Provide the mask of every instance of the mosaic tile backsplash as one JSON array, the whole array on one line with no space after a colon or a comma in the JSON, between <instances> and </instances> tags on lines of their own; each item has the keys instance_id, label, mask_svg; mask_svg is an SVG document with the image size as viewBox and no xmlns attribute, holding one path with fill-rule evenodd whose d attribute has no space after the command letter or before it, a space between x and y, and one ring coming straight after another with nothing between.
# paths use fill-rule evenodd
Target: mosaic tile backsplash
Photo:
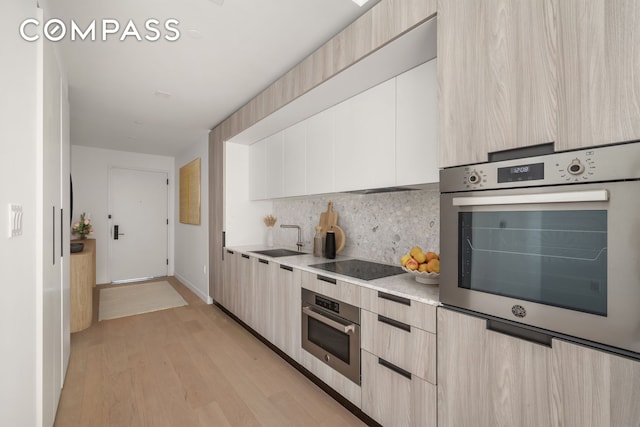
<instances>
[{"instance_id":1,"label":"mosaic tile backsplash","mask_svg":"<svg viewBox=\"0 0 640 427\"><path fill-rule=\"evenodd\" d=\"M295 224L301 226L305 252L312 252L313 246L314 227L319 224L320 214L327 210L328 201L333 202L333 209L338 215L338 225L345 231L346 243L341 255L394 264L399 263L399 258L414 246L420 246L424 251L431 250L439 253L439 190L429 189L364 195L356 194L338 194L311 196L295 199L273 200L274 215L278 218L274 233L275 247L295 247L298 232L294 229L281 229L280 224Z\"/></svg>"}]
</instances>

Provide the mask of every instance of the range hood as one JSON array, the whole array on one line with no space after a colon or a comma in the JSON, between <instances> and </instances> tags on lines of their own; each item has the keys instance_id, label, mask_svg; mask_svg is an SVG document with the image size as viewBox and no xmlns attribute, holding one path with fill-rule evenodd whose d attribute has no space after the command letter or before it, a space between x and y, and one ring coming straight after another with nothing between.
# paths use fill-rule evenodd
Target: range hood
<instances>
[{"instance_id":1,"label":"range hood","mask_svg":"<svg viewBox=\"0 0 640 427\"><path fill-rule=\"evenodd\" d=\"M431 183L429 184L423 184L404 186L395 186L375 188L359 190L346 191L341 193L352 194L364 194L362 195L385 193L396 192L409 191L431 189L438 190L438 183Z\"/></svg>"}]
</instances>

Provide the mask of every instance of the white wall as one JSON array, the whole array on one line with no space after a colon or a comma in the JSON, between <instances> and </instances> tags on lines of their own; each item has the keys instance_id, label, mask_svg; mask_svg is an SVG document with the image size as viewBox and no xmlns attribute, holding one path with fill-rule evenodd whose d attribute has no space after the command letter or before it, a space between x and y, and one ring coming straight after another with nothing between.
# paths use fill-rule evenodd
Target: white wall
<instances>
[{"instance_id":1,"label":"white wall","mask_svg":"<svg viewBox=\"0 0 640 427\"><path fill-rule=\"evenodd\" d=\"M175 277L187 286L205 302L212 303L209 293L209 246L208 205L209 195L208 166L208 138L186 149L175 158L175 198L176 202L174 214L175 222ZM179 172L180 168L198 157L201 159L200 198L201 196L200 225L180 224L179 219Z\"/></svg>"},{"instance_id":2,"label":"white wall","mask_svg":"<svg viewBox=\"0 0 640 427\"><path fill-rule=\"evenodd\" d=\"M226 246L233 246L266 243L266 227L263 221L264 216L273 213L273 203L269 201L249 201L249 146L227 142L224 147L225 151L225 182L224 186L225 208L224 219L226 235Z\"/></svg>"},{"instance_id":3,"label":"white wall","mask_svg":"<svg viewBox=\"0 0 640 427\"><path fill-rule=\"evenodd\" d=\"M175 161L173 157L135 153L71 145L71 173L73 181L73 221L77 220L83 211L90 215L95 232L90 238L96 238L96 279L98 284L110 283L111 279L109 271L108 259L109 241L111 237L108 215L109 205L109 171L113 168L128 168L141 170L166 172L168 177L174 177ZM168 249L169 259L169 275L174 275L174 222L170 217L169 226ZM168 212L174 212L175 196L175 180L170 180L168 195Z\"/></svg>"},{"instance_id":4,"label":"white wall","mask_svg":"<svg viewBox=\"0 0 640 427\"><path fill-rule=\"evenodd\" d=\"M38 172L36 159L38 147L37 134L37 45L24 42L18 35L17 26L25 17L36 16L35 2L20 0L4 0L0 17L0 50L4 59L0 75L0 183L0 273L3 279L2 294L0 301L0 405L0 426L36 426L37 403L36 392L36 322L37 252L42 250L42 242L36 232L36 216L38 192L37 178ZM7 229L9 221L8 208L9 203L22 204L24 233L20 237L8 238Z\"/></svg>"}]
</instances>

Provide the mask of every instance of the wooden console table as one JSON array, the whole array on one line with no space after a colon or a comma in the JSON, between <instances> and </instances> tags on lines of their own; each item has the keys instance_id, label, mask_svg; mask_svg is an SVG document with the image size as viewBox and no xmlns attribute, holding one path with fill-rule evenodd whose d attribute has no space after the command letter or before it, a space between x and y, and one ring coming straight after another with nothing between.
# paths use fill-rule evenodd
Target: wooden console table
<instances>
[{"instance_id":1,"label":"wooden console table","mask_svg":"<svg viewBox=\"0 0 640 427\"><path fill-rule=\"evenodd\" d=\"M93 289L96 285L96 243L95 239L72 240L72 242L84 243L83 252L71 253L70 260L70 329L71 333L77 332L86 329L91 325L93 316Z\"/></svg>"}]
</instances>

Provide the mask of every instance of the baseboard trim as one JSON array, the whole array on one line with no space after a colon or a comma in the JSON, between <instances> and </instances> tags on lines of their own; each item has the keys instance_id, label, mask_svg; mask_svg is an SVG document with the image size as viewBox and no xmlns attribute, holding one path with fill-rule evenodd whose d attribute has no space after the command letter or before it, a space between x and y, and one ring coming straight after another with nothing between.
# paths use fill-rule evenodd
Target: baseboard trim
<instances>
[{"instance_id":1,"label":"baseboard trim","mask_svg":"<svg viewBox=\"0 0 640 427\"><path fill-rule=\"evenodd\" d=\"M187 287L202 300L209 305L213 303L213 299L209 296L205 294L186 278L177 273L174 273L174 277Z\"/></svg>"},{"instance_id":2,"label":"baseboard trim","mask_svg":"<svg viewBox=\"0 0 640 427\"><path fill-rule=\"evenodd\" d=\"M275 353L301 373L346 409L370 427L383 427L359 408L323 381L302 365L293 359L241 320L218 302L214 300L212 304L217 307L268 347Z\"/></svg>"}]
</instances>

